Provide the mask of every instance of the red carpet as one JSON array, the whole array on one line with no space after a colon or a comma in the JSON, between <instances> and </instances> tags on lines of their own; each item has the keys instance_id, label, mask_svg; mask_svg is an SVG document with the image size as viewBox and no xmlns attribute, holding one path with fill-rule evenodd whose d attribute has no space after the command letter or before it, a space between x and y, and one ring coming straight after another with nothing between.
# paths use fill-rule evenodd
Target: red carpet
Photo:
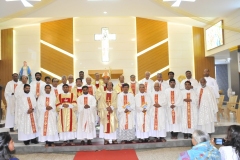
<instances>
[{"instance_id":1,"label":"red carpet","mask_svg":"<svg viewBox=\"0 0 240 160\"><path fill-rule=\"evenodd\" d=\"M74 158L74 160L138 160L135 150L112 150L114 151L108 150L104 150L100 151L93 151L77 152Z\"/></svg>"}]
</instances>

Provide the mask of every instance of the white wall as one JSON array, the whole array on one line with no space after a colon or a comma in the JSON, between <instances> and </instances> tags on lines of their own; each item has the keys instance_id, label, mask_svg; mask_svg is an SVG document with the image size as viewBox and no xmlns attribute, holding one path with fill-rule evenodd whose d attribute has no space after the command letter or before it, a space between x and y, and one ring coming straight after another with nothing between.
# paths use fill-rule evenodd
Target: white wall
<instances>
[{"instance_id":1,"label":"white wall","mask_svg":"<svg viewBox=\"0 0 240 160\"><path fill-rule=\"evenodd\" d=\"M76 59L74 67L74 76L78 78L78 71L83 70L87 76L88 70L103 69L109 69L109 67L112 69L123 69L123 73L125 77L125 81L128 82L131 74L137 74L137 60L136 56L137 52L136 45L136 41L132 41L133 38L136 38L136 21L135 17L102 17L86 18L83 17L79 18L74 18L74 55ZM116 34L116 40L109 42L109 47L112 48L109 53L110 61L107 63L103 63L101 57L102 59L101 46L101 41L94 41L94 34L101 34L101 27L108 27L110 34Z\"/></svg>"},{"instance_id":2,"label":"white wall","mask_svg":"<svg viewBox=\"0 0 240 160\"><path fill-rule=\"evenodd\" d=\"M225 28L224 33L224 45L206 52L205 54L206 56L210 56L221 51L228 49L235 46L240 45L240 33L238 32L227 30ZM231 14L224 17L218 18L216 21L216 23L221 20L223 20L224 25L230 27L234 28L239 30L240 26L240 9L237 10L237 11ZM211 26L206 26L205 29L206 29Z\"/></svg>"},{"instance_id":3,"label":"white wall","mask_svg":"<svg viewBox=\"0 0 240 160\"><path fill-rule=\"evenodd\" d=\"M193 39L192 26L178 24L172 23L168 23L168 27L169 47L169 59L170 71L173 71L175 74L175 78L177 78L181 75L185 75L185 72L188 70L192 71L193 77L195 77L194 58L193 43Z\"/></svg>"},{"instance_id":4,"label":"white wall","mask_svg":"<svg viewBox=\"0 0 240 160\"><path fill-rule=\"evenodd\" d=\"M38 24L39 25L34 25L17 28L14 28L14 60L13 71L19 73L21 66L22 68L23 62L23 61L27 61L28 65L30 68L32 72L32 76L34 80L34 73L40 71L40 25Z\"/></svg>"}]
</instances>

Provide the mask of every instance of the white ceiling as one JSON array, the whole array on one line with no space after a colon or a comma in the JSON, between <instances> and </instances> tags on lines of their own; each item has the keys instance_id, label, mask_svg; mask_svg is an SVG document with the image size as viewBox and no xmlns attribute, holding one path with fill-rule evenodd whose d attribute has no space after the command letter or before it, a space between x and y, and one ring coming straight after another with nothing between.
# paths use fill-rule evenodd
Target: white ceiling
<instances>
[{"instance_id":1,"label":"white ceiling","mask_svg":"<svg viewBox=\"0 0 240 160\"><path fill-rule=\"evenodd\" d=\"M195 20L178 13L183 11L194 16L201 17L205 19L212 20L218 17L221 17L230 13L239 8L240 8L240 0L196 0L196 2L182 2L179 8L169 8L163 5L170 5L175 2L162 2L162 0L52 0L53 2L33 12L27 14L20 17L15 17L20 19L12 19L5 22L0 23L0 28L3 28L15 25L15 24L20 25L35 23L37 23L51 19L59 19L69 17L79 17L83 16L86 17L117 16L132 16L143 17L162 20L172 22L195 26L199 26L203 27L205 24L201 22ZM1 0L0 3L0 20L5 20L1 18L5 18L11 16L11 15L27 9L23 5L20 1L6 2L5 0ZM42 2L29 2L35 6L37 3L41 3L48 0L42 0ZM102 13L107 10L107 14Z\"/></svg>"}]
</instances>

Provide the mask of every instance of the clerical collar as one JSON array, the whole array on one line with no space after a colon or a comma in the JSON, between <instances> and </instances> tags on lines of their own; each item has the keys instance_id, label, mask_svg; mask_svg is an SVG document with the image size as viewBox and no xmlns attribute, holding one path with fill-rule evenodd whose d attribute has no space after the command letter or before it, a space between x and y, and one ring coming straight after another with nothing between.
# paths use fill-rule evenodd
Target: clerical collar
<instances>
[{"instance_id":1,"label":"clerical collar","mask_svg":"<svg viewBox=\"0 0 240 160\"><path fill-rule=\"evenodd\" d=\"M70 92L65 93L64 91L64 94L68 94Z\"/></svg>"},{"instance_id":2,"label":"clerical collar","mask_svg":"<svg viewBox=\"0 0 240 160\"><path fill-rule=\"evenodd\" d=\"M99 81L95 81L96 84L99 84Z\"/></svg>"},{"instance_id":3,"label":"clerical collar","mask_svg":"<svg viewBox=\"0 0 240 160\"><path fill-rule=\"evenodd\" d=\"M130 83L136 83L136 81L130 81Z\"/></svg>"},{"instance_id":4,"label":"clerical collar","mask_svg":"<svg viewBox=\"0 0 240 160\"><path fill-rule=\"evenodd\" d=\"M49 94L45 93L46 97L50 97L50 92Z\"/></svg>"},{"instance_id":5,"label":"clerical collar","mask_svg":"<svg viewBox=\"0 0 240 160\"><path fill-rule=\"evenodd\" d=\"M160 92L160 89L159 91L153 90L156 92Z\"/></svg>"},{"instance_id":6,"label":"clerical collar","mask_svg":"<svg viewBox=\"0 0 240 160\"><path fill-rule=\"evenodd\" d=\"M82 86L78 87L77 85L77 89L82 89Z\"/></svg>"},{"instance_id":7,"label":"clerical collar","mask_svg":"<svg viewBox=\"0 0 240 160\"><path fill-rule=\"evenodd\" d=\"M30 94L29 93L31 92L27 93L24 92L26 97L30 97Z\"/></svg>"},{"instance_id":8,"label":"clerical collar","mask_svg":"<svg viewBox=\"0 0 240 160\"><path fill-rule=\"evenodd\" d=\"M140 91L141 96L142 95L146 94L144 93L146 92L141 93Z\"/></svg>"},{"instance_id":9,"label":"clerical collar","mask_svg":"<svg viewBox=\"0 0 240 160\"><path fill-rule=\"evenodd\" d=\"M125 95L129 93L125 93L123 92Z\"/></svg>"},{"instance_id":10,"label":"clerical collar","mask_svg":"<svg viewBox=\"0 0 240 160\"><path fill-rule=\"evenodd\" d=\"M54 89L57 89L57 85L56 87L53 86Z\"/></svg>"},{"instance_id":11,"label":"clerical collar","mask_svg":"<svg viewBox=\"0 0 240 160\"><path fill-rule=\"evenodd\" d=\"M106 90L107 93L112 93L112 91L110 91Z\"/></svg>"},{"instance_id":12,"label":"clerical collar","mask_svg":"<svg viewBox=\"0 0 240 160\"><path fill-rule=\"evenodd\" d=\"M88 94L83 94L84 96L88 96Z\"/></svg>"}]
</instances>

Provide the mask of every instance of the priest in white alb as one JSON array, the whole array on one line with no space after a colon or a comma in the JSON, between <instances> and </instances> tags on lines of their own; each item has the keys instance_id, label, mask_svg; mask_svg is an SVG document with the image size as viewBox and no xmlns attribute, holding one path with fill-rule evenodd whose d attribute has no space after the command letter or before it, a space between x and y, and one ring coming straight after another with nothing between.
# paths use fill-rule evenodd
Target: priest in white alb
<instances>
[{"instance_id":1,"label":"priest in white alb","mask_svg":"<svg viewBox=\"0 0 240 160\"><path fill-rule=\"evenodd\" d=\"M151 118L150 111L151 105L152 105L150 96L145 91L145 85L143 84L139 84L139 93L135 96L136 114L136 137L140 140L137 142L148 142L149 140L150 124L150 116Z\"/></svg>"},{"instance_id":2,"label":"priest in white alb","mask_svg":"<svg viewBox=\"0 0 240 160\"><path fill-rule=\"evenodd\" d=\"M125 83L124 85L123 83L123 92L122 92L118 94L117 102L118 112L119 124L119 128L117 132L117 136L118 140L120 140L122 144L129 143L136 143L135 140L135 99L133 94L131 93L129 93L129 84Z\"/></svg>"},{"instance_id":3,"label":"priest in white alb","mask_svg":"<svg viewBox=\"0 0 240 160\"><path fill-rule=\"evenodd\" d=\"M183 103L182 110L182 117L181 121L182 125L182 132L184 135L184 139L186 139L190 138L192 133L197 129L198 107L198 98L196 92L192 87L192 85L190 81L185 81L185 90L182 90Z\"/></svg>"},{"instance_id":4,"label":"priest in white alb","mask_svg":"<svg viewBox=\"0 0 240 160\"><path fill-rule=\"evenodd\" d=\"M57 88L59 81L57 78L53 78L52 80L52 84L51 93L50 94L54 95L56 98L58 95L58 88Z\"/></svg>"},{"instance_id":5,"label":"priest in white alb","mask_svg":"<svg viewBox=\"0 0 240 160\"><path fill-rule=\"evenodd\" d=\"M154 137L154 142L166 142L166 141L165 137L167 136L166 133L167 130L166 125L167 120L166 113L167 102L166 98L165 93L164 91L160 91L160 84L157 82L155 82L154 85L154 90L151 94L152 106L150 112L151 121L150 132L150 137Z\"/></svg>"},{"instance_id":6,"label":"priest in white alb","mask_svg":"<svg viewBox=\"0 0 240 160\"><path fill-rule=\"evenodd\" d=\"M155 82L159 83L159 90L161 91L165 91L166 88L169 88L169 84L167 84L167 82L163 80L162 73L157 73L157 80L154 82L157 83Z\"/></svg>"},{"instance_id":7,"label":"priest in white alb","mask_svg":"<svg viewBox=\"0 0 240 160\"><path fill-rule=\"evenodd\" d=\"M78 120L77 135L77 139L81 140L81 145L85 145L85 139L87 139L87 145L92 145L92 141L90 141L96 137L96 128L95 128L97 108L96 110L96 101L95 97L88 93L88 88L87 86L83 86L82 88L83 90L83 94L77 99L78 111Z\"/></svg>"},{"instance_id":8,"label":"priest in white alb","mask_svg":"<svg viewBox=\"0 0 240 160\"><path fill-rule=\"evenodd\" d=\"M148 71L146 71L145 74L145 78L139 82L141 83L139 84L144 84L145 86L145 92L151 94L152 90L153 92L154 81L151 79L150 78L151 73Z\"/></svg>"},{"instance_id":9,"label":"priest in white alb","mask_svg":"<svg viewBox=\"0 0 240 160\"><path fill-rule=\"evenodd\" d=\"M41 80L42 76L43 75L39 72L36 72L35 74L35 78L36 80L31 82L30 87L31 85L31 91L34 95L37 100L40 95L41 94L42 94L41 90L45 85L46 83Z\"/></svg>"},{"instance_id":10,"label":"priest in white alb","mask_svg":"<svg viewBox=\"0 0 240 160\"><path fill-rule=\"evenodd\" d=\"M166 116L167 114L167 129L170 133L171 131L171 138L173 139L177 139L178 135L178 132L181 132L181 117L182 112L183 100L182 95L180 89L179 89L175 87L176 83L175 84L175 79L170 79L169 82L170 88L168 88L165 90L165 94L167 99Z\"/></svg>"},{"instance_id":11,"label":"priest in white alb","mask_svg":"<svg viewBox=\"0 0 240 160\"><path fill-rule=\"evenodd\" d=\"M97 91L96 86L92 84L92 81L90 77L87 77L86 80L86 84L84 85L88 87L88 94L89 94L95 97Z\"/></svg>"},{"instance_id":12,"label":"priest in white alb","mask_svg":"<svg viewBox=\"0 0 240 160\"><path fill-rule=\"evenodd\" d=\"M5 128L10 128L10 132L14 132L15 118L15 99L16 101L15 95L16 87L22 83L18 81L18 75L19 74L15 73L13 74L12 75L12 80L8 82L5 88L5 90L4 94L7 104L7 111L6 115Z\"/></svg>"},{"instance_id":13,"label":"priest in white alb","mask_svg":"<svg viewBox=\"0 0 240 160\"><path fill-rule=\"evenodd\" d=\"M18 126L18 139L19 141L23 141L25 145L29 145L31 140L31 143L37 144L38 143L37 138L39 135L38 131L38 127L36 115L36 105L37 107L36 99L33 93L31 92L30 91L30 86L29 84L25 84L24 87L24 93L19 96L18 95L17 102L18 106L17 107L19 108L19 112L17 114L17 120L19 125Z\"/></svg>"},{"instance_id":14,"label":"priest in white alb","mask_svg":"<svg viewBox=\"0 0 240 160\"><path fill-rule=\"evenodd\" d=\"M187 79L182 80L180 84L180 90L185 90L185 82L187 81L191 82L191 90L192 88L195 92L199 86L199 84L197 80L193 78L192 79L192 75L191 71L187 71L185 72L186 78Z\"/></svg>"},{"instance_id":15,"label":"priest in white alb","mask_svg":"<svg viewBox=\"0 0 240 160\"><path fill-rule=\"evenodd\" d=\"M37 103L37 111L38 116L37 117L38 121L39 135L39 141L42 142L46 142L45 147L52 146L52 147L55 146L54 143L55 141L59 141L59 138L57 128L57 121L56 104L56 96L51 94L50 95L51 89L52 88L49 84L44 87L46 92L39 96Z\"/></svg>"},{"instance_id":16,"label":"priest in white alb","mask_svg":"<svg viewBox=\"0 0 240 160\"><path fill-rule=\"evenodd\" d=\"M170 81L171 79L175 79L175 88L180 89L180 85L179 81L175 78L174 77L175 73L174 75L174 72L170 71L168 73L168 78L170 79L166 80L167 85L168 83L168 88L172 88L170 86Z\"/></svg>"},{"instance_id":17,"label":"priest in white alb","mask_svg":"<svg viewBox=\"0 0 240 160\"><path fill-rule=\"evenodd\" d=\"M206 81L206 85L212 88L212 89L214 93L215 97L217 100L217 102L220 96L219 91L219 87L216 80L214 78L210 77L209 73L210 75L210 73L209 69L204 69L204 77Z\"/></svg>"},{"instance_id":18,"label":"priest in white alb","mask_svg":"<svg viewBox=\"0 0 240 160\"><path fill-rule=\"evenodd\" d=\"M67 76L63 75L61 79L62 83L58 84L57 88L58 90L58 94L64 93L63 89L63 85L66 84L67 84Z\"/></svg>"},{"instance_id":19,"label":"priest in white alb","mask_svg":"<svg viewBox=\"0 0 240 160\"><path fill-rule=\"evenodd\" d=\"M139 92L139 86L137 85L139 85L137 81L134 79L136 79L135 75L131 75L130 77L130 81L129 85L134 96Z\"/></svg>"},{"instance_id":20,"label":"priest in white alb","mask_svg":"<svg viewBox=\"0 0 240 160\"><path fill-rule=\"evenodd\" d=\"M67 83L69 87L69 92L71 92L72 88L75 86L74 79L73 75L69 75L68 78L68 83Z\"/></svg>"},{"instance_id":21,"label":"priest in white alb","mask_svg":"<svg viewBox=\"0 0 240 160\"><path fill-rule=\"evenodd\" d=\"M24 94L24 85L27 84L28 80L28 76L23 75L22 78L22 80L19 85L18 84L15 90L15 95L14 93L15 97L15 108L14 112L15 110L15 116L14 114L15 118L15 129L17 129L19 125L18 117L18 113L20 109L18 106L19 106L17 99Z\"/></svg>"},{"instance_id":22,"label":"priest in white alb","mask_svg":"<svg viewBox=\"0 0 240 160\"><path fill-rule=\"evenodd\" d=\"M218 111L218 108L216 99L212 88L206 85L206 83L207 83L205 78L201 78L200 81L201 86L197 89L197 93L199 100L198 104L199 108L198 113L198 129L199 129L207 133L214 133L215 131L214 123L215 121L215 116Z\"/></svg>"},{"instance_id":23,"label":"priest in white alb","mask_svg":"<svg viewBox=\"0 0 240 160\"><path fill-rule=\"evenodd\" d=\"M58 129L60 141L61 140L65 142L61 145L63 146L67 145L67 144L69 140L70 145L74 146L75 145L73 141L76 138L77 134L76 135L77 129L77 120L76 116L77 110L76 98L74 94L69 92L69 88L67 84L64 84L62 87L63 93L59 94L56 100L56 104L58 115Z\"/></svg>"},{"instance_id":24,"label":"priest in white alb","mask_svg":"<svg viewBox=\"0 0 240 160\"><path fill-rule=\"evenodd\" d=\"M112 140L112 144L117 144L117 135L116 131L118 127L117 108L117 94L114 90L113 92L113 84L112 82L108 82L106 91L102 92L101 96L98 102L98 108L100 120L100 133L99 138L104 138L104 145L105 145L109 144L109 140Z\"/></svg>"}]
</instances>

